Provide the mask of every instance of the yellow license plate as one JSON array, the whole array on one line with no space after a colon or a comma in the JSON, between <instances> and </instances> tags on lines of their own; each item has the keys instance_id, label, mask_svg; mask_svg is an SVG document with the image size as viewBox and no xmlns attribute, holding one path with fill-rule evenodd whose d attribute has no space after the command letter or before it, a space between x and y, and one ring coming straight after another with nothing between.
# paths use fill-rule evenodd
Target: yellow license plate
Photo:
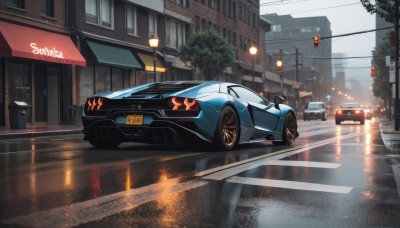
<instances>
[{"instance_id":1,"label":"yellow license plate","mask_svg":"<svg viewBox=\"0 0 400 228\"><path fill-rule=\"evenodd\" d=\"M143 125L143 115L127 115L126 120L126 125Z\"/></svg>"}]
</instances>

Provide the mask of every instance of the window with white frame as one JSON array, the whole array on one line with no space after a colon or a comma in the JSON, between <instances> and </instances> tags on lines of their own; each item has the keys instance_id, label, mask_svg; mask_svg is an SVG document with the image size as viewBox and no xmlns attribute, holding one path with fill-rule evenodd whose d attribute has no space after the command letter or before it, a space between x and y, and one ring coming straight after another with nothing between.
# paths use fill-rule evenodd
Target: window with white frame
<instances>
[{"instance_id":1,"label":"window with white frame","mask_svg":"<svg viewBox=\"0 0 400 228\"><path fill-rule=\"evenodd\" d=\"M96 24L104 27L113 28L113 0L85 0L85 18L86 22Z\"/></svg>"},{"instance_id":2,"label":"window with white frame","mask_svg":"<svg viewBox=\"0 0 400 228\"><path fill-rule=\"evenodd\" d=\"M157 33L157 15L152 13L150 13L149 16L149 34L152 35L156 35Z\"/></svg>"},{"instance_id":3,"label":"window with white frame","mask_svg":"<svg viewBox=\"0 0 400 228\"><path fill-rule=\"evenodd\" d=\"M185 24L177 22L173 20L168 20L167 25L167 41L166 45L171 48L175 48L176 49L180 47L180 45L184 44L186 40L186 28Z\"/></svg>"},{"instance_id":4,"label":"window with white frame","mask_svg":"<svg viewBox=\"0 0 400 228\"><path fill-rule=\"evenodd\" d=\"M127 33L133 35L137 35L137 18L136 9L134 6L130 5L128 5L127 8Z\"/></svg>"}]
</instances>

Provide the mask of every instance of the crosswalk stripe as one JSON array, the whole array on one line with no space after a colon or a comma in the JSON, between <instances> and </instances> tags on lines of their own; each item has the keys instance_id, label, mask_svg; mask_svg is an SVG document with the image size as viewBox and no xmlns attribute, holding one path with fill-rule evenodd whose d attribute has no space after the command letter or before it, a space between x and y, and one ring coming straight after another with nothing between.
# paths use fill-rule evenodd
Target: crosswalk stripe
<instances>
[{"instance_id":1,"label":"crosswalk stripe","mask_svg":"<svg viewBox=\"0 0 400 228\"><path fill-rule=\"evenodd\" d=\"M271 161L267 161L263 164L265 165L269 165L286 166L296 166L301 167L320 168L330 168L332 169L337 168L341 165L340 164L334 163L318 162L304 161L297 161L279 160L273 160Z\"/></svg>"},{"instance_id":2,"label":"crosswalk stripe","mask_svg":"<svg viewBox=\"0 0 400 228\"><path fill-rule=\"evenodd\" d=\"M279 180L267 179L256 178L244 177L234 176L227 179L227 182L242 184L253 185L257 186L272 187L291 189L299 190L316 191L334 193L341 193L346 194L351 192L355 188L343 186L327 185L311 183L304 182L290 181Z\"/></svg>"}]
</instances>

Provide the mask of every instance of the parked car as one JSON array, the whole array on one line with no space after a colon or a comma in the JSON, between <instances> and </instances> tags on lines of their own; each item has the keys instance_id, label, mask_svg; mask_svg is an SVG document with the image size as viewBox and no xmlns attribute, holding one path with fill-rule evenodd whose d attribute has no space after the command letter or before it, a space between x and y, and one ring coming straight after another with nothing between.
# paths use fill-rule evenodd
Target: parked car
<instances>
[{"instance_id":1,"label":"parked car","mask_svg":"<svg viewBox=\"0 0 400 228\"><path fill-rule=\"evenodd\" d=\"M343 103L337 111L336 109L335 117L335 121L338 126L342 121L344 121L349 120L354 122L359 121L361 125L364 125L365 120L364 111L362 107L357 103Z\"/></svg>"},{"instance_id":2,"label":"parked car","mask_svg":"<svg viewBox=\"0 0 400 228\"><path fill-rule=\"evenodd\" d=\"M230 150L237 144L250 142L261 139L271 140L274 145L290 145L298 135L296 115L292 108L283 104L284 99L276 95L272 103L246 87L232 83L208 81L201 82L197 81L171 81L146 84L122 90L102 93L88 98L84 107L82 116L84 139L89 141L93 146L101 148L111 148L119 146L121 142L140 142L158 144L175 144L180 143L192 145L196 142L203 142L215 144L219 149Z\"/></svg>"},{"instance_id":3,"label":"parked car","mask_svg":"<svg viewBox=\"0 0 400 228\"><path fill-rule=\"evenodd\" d=\"M314 102L310 102L306 105L303 116L303 120L306 121L312 119L321 119L322 121L326 121L327 119L327 115L326 106L324 102L316 101Z\"/></svg>"}]
</instances>

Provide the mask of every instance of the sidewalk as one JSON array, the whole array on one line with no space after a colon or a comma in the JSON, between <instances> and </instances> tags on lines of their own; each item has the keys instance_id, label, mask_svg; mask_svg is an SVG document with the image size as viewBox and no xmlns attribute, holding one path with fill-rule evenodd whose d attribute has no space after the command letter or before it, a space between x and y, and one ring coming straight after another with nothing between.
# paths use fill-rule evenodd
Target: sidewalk
<instances>
[{"instance_id":1,"label":"sidewalk","mask_svg":"<svg viewBox=\"0 0 400 228\"><path fill-rule=\"evenodd\" d=\"M386 147L393 152L398 153L400 153L400 131L395 131L394 128L394 124L395 126L394 120L388 121L390 120L382 120L379 122L380 134L381 132L381 137Z\"/></svg>"},{"instance_id":2,"label":"sidewalk","mask_svg":"<svg viewBox=\"0 0 400 228\"><path fill-rule=\"evenodd\" d=\"M0 127L0 139L6 139L25 138L45 136L60 135L74 134L78 134L82 133L83 126L79 125L49 125L47 126L29 126L28 125L26 129L11 129L3 127Z\"/></svg>"}]
</instances>

